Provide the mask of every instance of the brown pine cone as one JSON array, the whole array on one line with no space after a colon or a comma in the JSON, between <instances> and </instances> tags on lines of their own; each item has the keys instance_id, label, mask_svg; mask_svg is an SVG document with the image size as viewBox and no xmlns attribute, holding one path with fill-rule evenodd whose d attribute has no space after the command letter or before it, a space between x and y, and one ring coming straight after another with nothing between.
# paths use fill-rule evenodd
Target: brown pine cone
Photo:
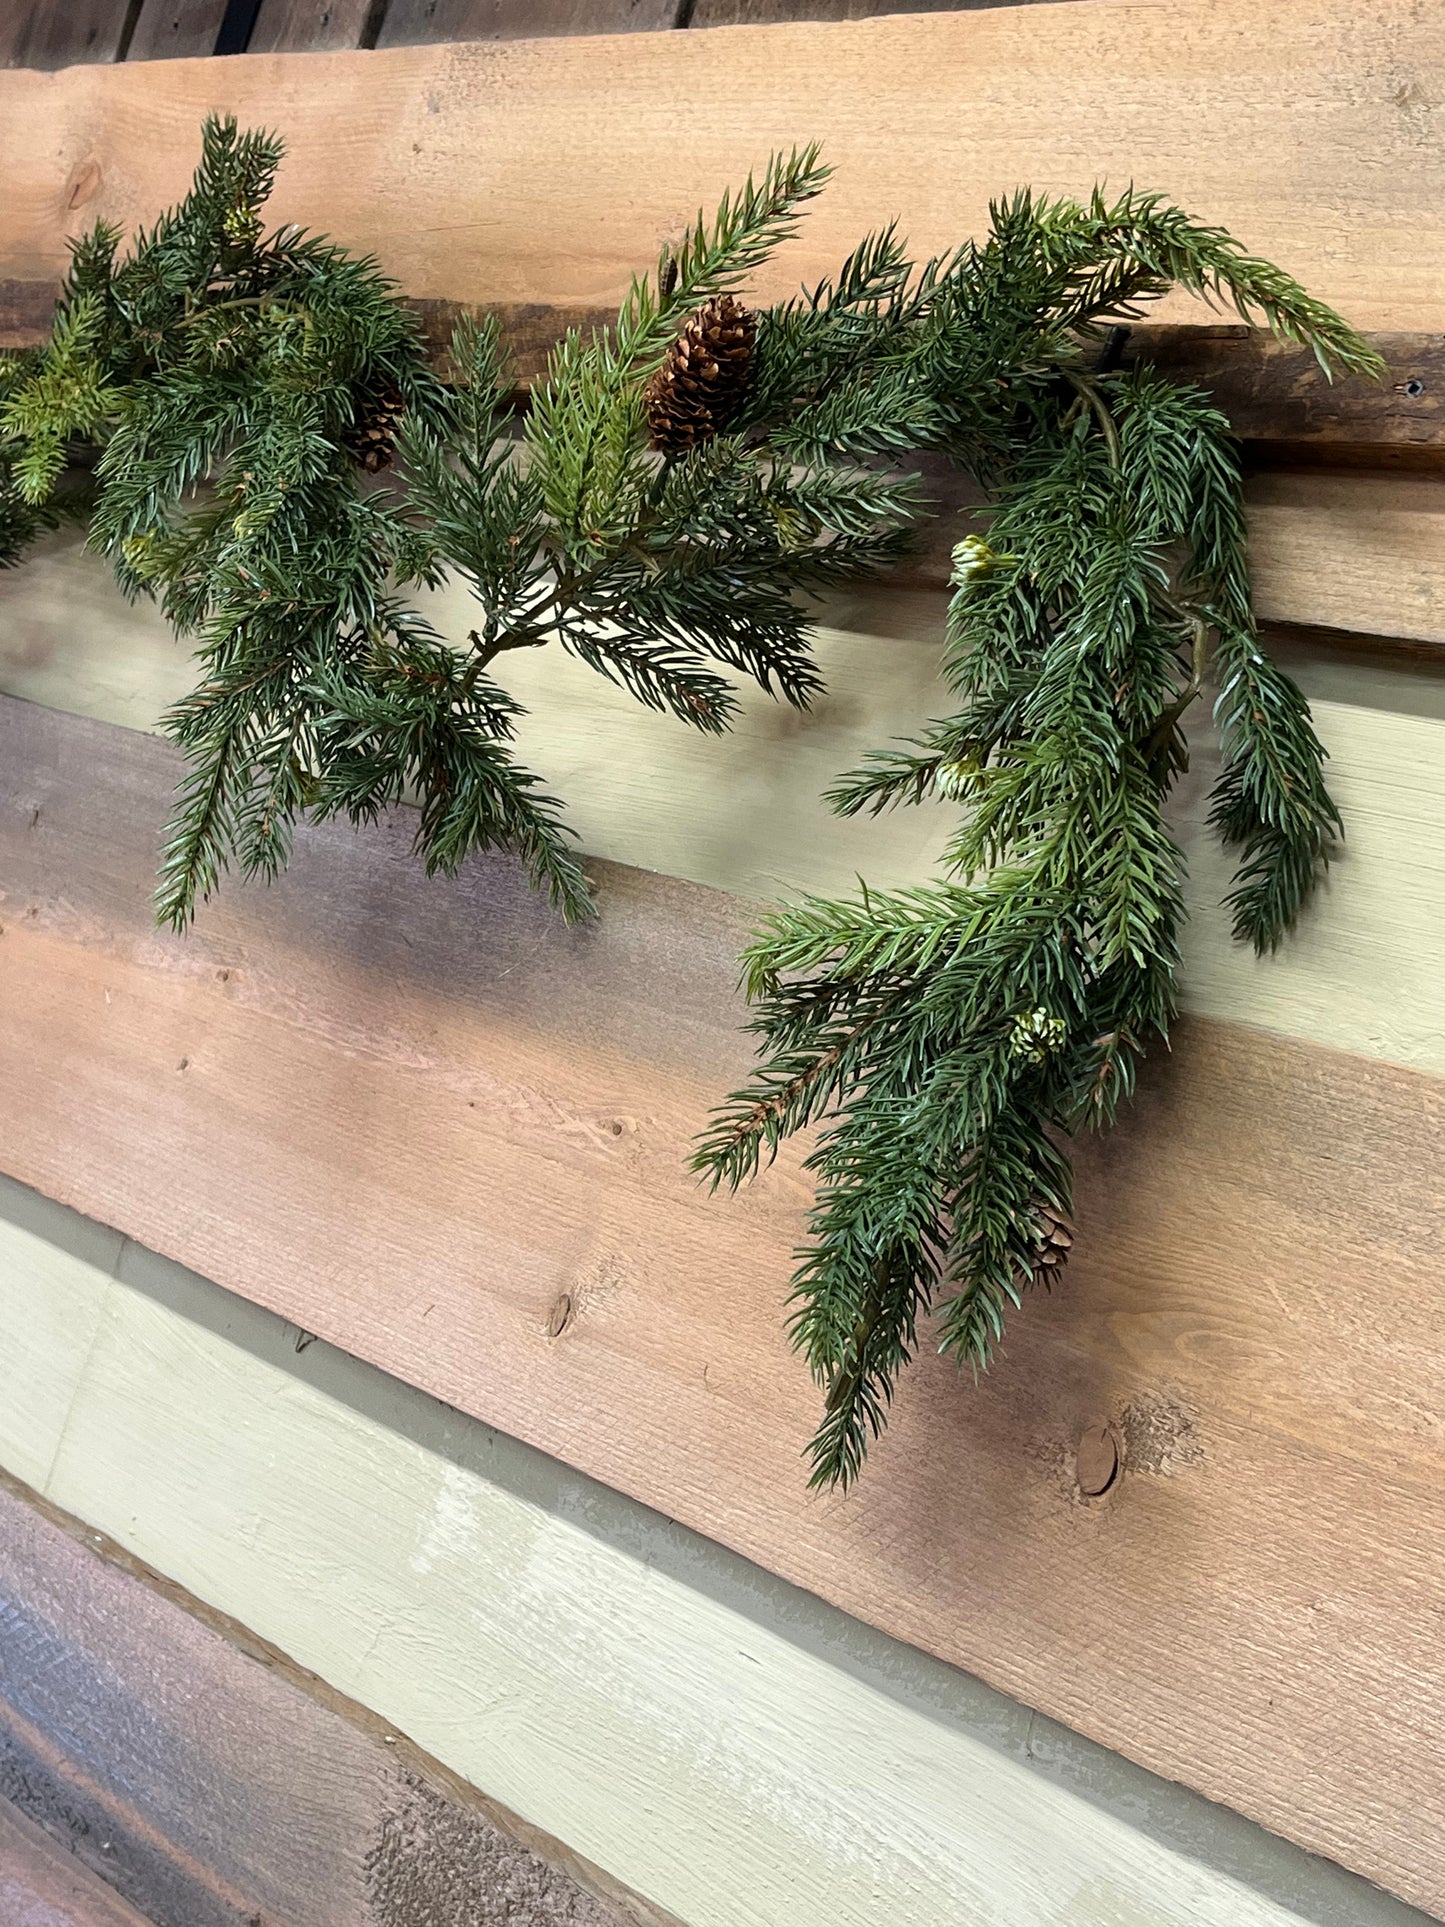
<instances>
[{"instance_id":1,"label":"brown pine cone","mask_svg":"<svg viewBox=\"0 0 1445 1927\"><path fill-rule=\"evenodd\" d=\"M1074 1239L1073 1229L1065 1217L1048 1204L1040 1204L1037 1211L1037 1246L1032 1261L1031 1273L1026 1282L1035 1285L1051 1286L1055 1276L1067 1261Z\"/></svg>"},{"instance_id":2,"label":"brown pine cone","mask_svg":"<svg viewBox=\"0 0 1445 1927\"><path fill-rule=\"evenodd\" d=\"M757 331L756 316L729 293L710 299L688 319L645 389L644 400L653 448L668 454L684 453L725 429L736 416L746 395Z\"/></svg>"},{"instance_id":3,"label":"brown pine cone","mask_svg":"<svg viewBox=\"0 0 1445 1927\"><path fill-rule=\"evenodd\" d=\"M376 473L390 465L394 459L396 433L405 410L404 398L394 382L384 379L356 391L353 397L353 420L341 433L340 440L359 464L369 473Z\"/></svg>"}]
</instances>

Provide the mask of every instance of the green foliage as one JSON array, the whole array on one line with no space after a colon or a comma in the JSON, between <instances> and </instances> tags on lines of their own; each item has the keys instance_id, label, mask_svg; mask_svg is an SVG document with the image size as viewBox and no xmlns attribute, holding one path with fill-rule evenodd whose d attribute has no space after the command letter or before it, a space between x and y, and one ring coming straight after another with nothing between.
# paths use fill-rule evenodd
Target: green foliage
<instances>
[{"instance_id":1,"label":"green foliage","mask_svg":"<svg viewBox=\"0 0 1445 1927\"><path fill-rule=\"evenodd\" d=\"M45 529L55 525L59 512L49 504L32 501L23 486L21 470L29 449L24 441L0 430L0 569L18 564L32 541ZM28 354L0 353L0 402L27 377L35 356Z\"/></svg>"},{"instance_id":2,"label":"green foliage","mask_svg":"<svg viewBox=\"0 0 1445 1927\"><path fill-rule=\"evenodd\" d=\"M274 137L211 120L192 192L122 255L117 234L102 226L78 245L52 339L5 394L0 429L14 438L24 499L44 501L75 438L101 444L91 534L128 592L156 594L179 631L195 638L202 680L167 720L189 763L163 852L159 912L180 928L234 859L246 873L270 877L286 862L298 816L370 818L408 794L420 802L417 846L429 869L451 871L476 849L510 848L569 917L590 915L589 890L552 800L508 751L520 707L489 672L502 652L556 642L648 704L709 732L728 726L739 672L800 707L816 692L802 596L896 555L917 500L908 481L859 467L859 457L894 444L888 393L865 394L906 317L880 318L854 269L808 302L806 343L793 310L762 318L753 399L735 431L677 458L650 449L642 389L697 304L744 279L790 231L827 176L812 149L776 161L632 286L613 330L562 342L519 437L512 418L513 385L495 326L463 324L453 344L454 388L432 379L405 308L373 264L293 228L266 235L260 214L283 150ZM478 626L462 650L430 630L407 597L453 573L467 580L479 603ZM822 388L851 409L849 434L800 456L793 430ZM371 485L357 463L378 412L400 425L401 483Z\"/></svg>"},{"instance_id":3,"label":"green foliage","mask_svg":"<svg viewBox=\"0 0 1445 1927\"><path fill-rule=\"evenodd\" d=\"M737 286L794 227L801 206L819 191L827 175L811 149L774 161L761 181L725 198L713 223L698 222L675 253L663 255L655 279L635 278L614 329L589 338L574 332L556 349L518 440L502 434L508 378L495 329L465 327L452 345L459 386L443 422L414 428L405 441L414 504L431 547L430 566L466 579L483 612L473 642L475 663L553 640L647 705L712 733L726 728L737 708L733 671L802 708L820 686L812 663L805 597L819 587L873 568L898 554L920 502L910 479L860 466L860 459L891 445L890 403L881 394L857 408L860 428L851 440L798 455L795 425L863 314L867 292L847 282L812 298L813 336L806 354L794 346L791 308L762 313L747 403L730 432L660 460L650 446L642 391L691 314L708 298ZM873 323L871 351L850 350L856 389L905 334L901 317L888 328Z\"/></svg>"},{"instance_id":4,"label":"green foliage","mask_svg":"<svg viewBox=\"0 0 1445 1927\"><path fill-rule=\"evenodd\" d=\"M1344 324L1277 270L1149 196L1079 206L1022 195L994 209L990 236L910 283L926 288L911 348L886 370L910 442L943 447L990 487L989 533L959 543L945 672L958 706L908 750L880 752L833 793L840 812L876 811L942 794L964 805L937 886L786 906L760 931L744 960L762 1067L717 1116L695 1159L715 1185L744 1183L791 1133L820 1126L807 1166L819 1181L810 1237L794 1280L793 1334L825 1390L825 1414L812 1448L814 1484L847 1484L857 1476L929 1313L941 1348L977 1370L987 1367L1023 1288L1041 1277L1048 1229L1071 1208L1066 1135L1110 1124L1150 1043L1166 1038L1175 1003L1183 862L1161 808L1188 755L1182 723L1214 656L1224 760L1212 821L1242 858L1234 901L1237 933L1263 951L1275 946L1314 885L1339 829L1303 697L1262 651L1250 611L1237 460L1226 422L1201 395L1141 367L1101 372L1091 346L1103 327L1174 284L1207 294L1313 348L1327 369L1374 370L1374 356ZM882 306L908 298L907 264L884 242L873 257ZM812 418L834 421L825 392Z\"/></svg>"}]
</instances>

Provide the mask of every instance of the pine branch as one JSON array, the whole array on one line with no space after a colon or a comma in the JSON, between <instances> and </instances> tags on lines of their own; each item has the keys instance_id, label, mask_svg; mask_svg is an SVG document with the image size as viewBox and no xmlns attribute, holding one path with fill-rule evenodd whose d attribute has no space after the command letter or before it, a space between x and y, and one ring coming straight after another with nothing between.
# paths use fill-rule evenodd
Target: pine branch
<instances>
[{"instance_id":1,"label":"pine branch","mask_svg":"<svg viewBox=\"0 0 1445 1927\"><path fill-rule=\"evenodd\" d=\"M1225 760L1213 821L1243 855L1234 901L1237 933L1265 949L1278 942L1313 886L1339 827L1304 700L1261 649L1250 611L1237 459L1224 421L1203 396L1144 369L1100 373L1083 365L1079 337L1173 284L1225 300L1314 349L1326 367L1369 372L1373 357L1351 330L1280 272L1149 195L1080 207L1021 194L995 206L990 236L935 267L913 312L913 337L877 381L893 428L946 447L990 489L989 532L958 545L944 671L958 705L912 745L879 751L831 793L843 815L942 798L962 809L939 882L926 887L788 904L760 932L743 959L760 1067L714 1118L694 1162L714 1186L746 1183L792 1133L822 1127L807 1164L819 1191L794 1283L793 1335L826 1392L812 1455L814 1483L847 1486L858 1476L931 1311L938 1345L977 1371L987 1368L1026 1289L1055 1278L1071 1241L1068 1133L1112 1123L1148 1047L1166 1037L1175 1009L1183 863L1162 811L1187 757L1186 727L1212 646L1224 687L1218 710ZM802 417L813 445L843 446L866 417L863 392L824 384ZM886 307L915 285L889 236L844 275ZM774 348L783 366L813 324L810 311L790 317Z\"/></svg>"}]
</instances>

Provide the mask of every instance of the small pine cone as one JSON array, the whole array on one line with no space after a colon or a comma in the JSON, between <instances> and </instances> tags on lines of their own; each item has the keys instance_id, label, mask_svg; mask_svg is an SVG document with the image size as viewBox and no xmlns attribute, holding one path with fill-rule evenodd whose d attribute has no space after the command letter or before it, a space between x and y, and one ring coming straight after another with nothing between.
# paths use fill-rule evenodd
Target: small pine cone
<instances>
[{"instance_id":1,"label":"small pine cone","mask_svg":"<svg viewBox=\"0 0 1445 1927\"><path fill-rule=\"evenodd\" d=\"M1074 1239L1073 1230L1066 1217L1048 1204L1040 1204L1037 1211L1037 1243L1031 1264L1031 1272L1026 1283L1049 1286L1067 1261Z\"/></svg>"},{"instance_id":2,"label":"small pine cone","mask_svg":"<svg viewBox=\"0 0 1445 1927\"><path fill-rule=\"evenodd\" d=\"M396 433L405 410L404 397L394 382L384 378L354 392L353 399L353 420L341 433L340 440L360 466L371 474L390 466L395 456Z\"/></svg>"},{"instance_id":3,"label":"small pine cone","mask_svg":"<svg viewBox=\"0 0 1445 1927\"><path fill-rule=\"evenodd\" d=\"M689 318L643 393L652 446L667 454L681 454L723 431L736 416L746 395L757 333L756 316L728 293L711 299Z\"/></svg>"}]
</instances>

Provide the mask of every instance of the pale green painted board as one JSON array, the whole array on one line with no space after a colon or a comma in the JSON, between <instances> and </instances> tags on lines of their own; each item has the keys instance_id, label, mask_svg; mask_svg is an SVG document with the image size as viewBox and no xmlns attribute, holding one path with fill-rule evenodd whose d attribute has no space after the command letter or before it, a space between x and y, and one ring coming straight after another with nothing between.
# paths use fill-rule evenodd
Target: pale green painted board
<instances>
[{"instance_id":1,"label":"pale green painted board","mask_svg":"<svg viewBox=\"0 0 1445 1927\"><path fill-rule=\"evenodd\" d=\"M1201 1927L1401 1927L1422 1917L1249 1826L1050 1727L1020 1707L854 1623L635 1505L317 1343L298 1355L290 1327L130 1245L113 1283L102 1234L7 1182L0 1183L0 1354L16 1377L56 1376L57 1336L72 1322L96 1333L79 1375L61 1346L71 1406L60 1449L41 1484L48 1496L385 1717L480 1788L697 1927ZM54 1423L21 1415L0 1436L0 1461L23 1474L53 1451ZM38 1266L24 1211L48 1214L56 1251Z\"/></svg>"},{"instance_id":2,"label":"pale green painted board","mask_svg":"<svg viewBox=\"0 0 1445 1927\"><path fill-rule=\"evenodd\" d=\"M829 692L807 717L745 689L739 726L726 738L706 739L650 712L556 649L502 660L507 683L533 711L520 728L520 752L561 796L586 848L595 854L763 900L804 890L848 891L861 873L878 884L917 882L929 875L952 816L939 804L868 820L834 818L820 799L827 785L872 747L909 733L946 702L937 678L943 599L936 593L868 591L835 600L817 642ZM1229 884L1227 864L1203 826L1212 753L1204 715L1196 722L1196 775L1176 811L1192 864L1184 991L1187 1008L1428 1070L1445 1073L1445 1005L1438 988L1445 962L1445 678L1431 666L1338 659L1325 650L1290 651L1291 666L1314 703L1317 726L1332 755L1330 778L1348 822L1349 844L1326 892L1279 955L1262 962L1232 943L1221 903ZM63 534L0 585L0 692L143 729L189 687L190 663L154 609L121 601L103 564ZM469 597L455 587L433 597L430 612L442 629L461 639L474 618Z\"/></svg>"}]
</instances>

